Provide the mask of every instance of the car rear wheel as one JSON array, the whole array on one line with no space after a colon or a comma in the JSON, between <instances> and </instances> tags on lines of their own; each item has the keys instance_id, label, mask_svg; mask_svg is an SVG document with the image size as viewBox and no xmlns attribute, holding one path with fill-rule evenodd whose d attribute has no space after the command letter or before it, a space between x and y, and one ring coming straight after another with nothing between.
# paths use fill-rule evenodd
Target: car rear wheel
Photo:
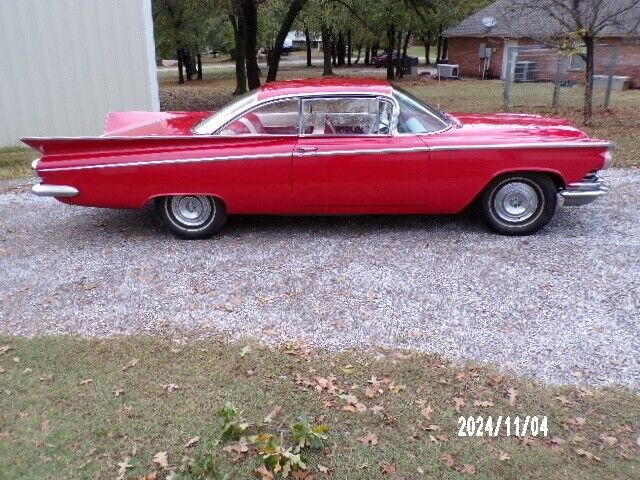
<instances>
[{"instance_id":1,"label":"car rear wheel","mask_svg":"<svg viewBox=\"0 0 640 480\"><path fill-rule=\"evenodd\" d=\"M481 204L484 216L490 228L498 233L506 235L526 235L534 233L546 225L554 215L557 203L557 190L555 184L547 175L537 174L514 174L501 177L493 181L482 194Z\"/></svg>"},{"instance_id":2,"label":"car rear wheel","mask_svg":"<svg viewBox=\"0 0 640 480\"><path fill-rule=\"evenodd\" d=\"M197 195L164 196L157 201L156 206L160 216L165 224L175 234L186 239L199 239L211 237L222 228L226 220L226 207L222 201L211 196Z\"/></svg>"}]
</instances>

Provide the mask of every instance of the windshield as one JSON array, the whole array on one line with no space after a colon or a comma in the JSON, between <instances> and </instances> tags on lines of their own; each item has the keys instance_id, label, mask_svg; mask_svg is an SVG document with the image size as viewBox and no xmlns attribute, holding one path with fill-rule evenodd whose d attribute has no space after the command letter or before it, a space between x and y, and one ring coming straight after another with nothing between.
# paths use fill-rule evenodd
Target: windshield
<instances>
[{"instance_id":1,"label":"windshield","mask_svg":"<svg viewBox=\"0 0 640 480\"><path fill-rule=\"evenodd\" d=\"M400 106L397 129L399 133L427 133L444 130L452 124L444 113L427 105L408 92L395 86L393 94Z\"/></svg>"},{"instance_id":2,"label":"windshield","mask_svg":"<svg viewBox=\"0 0 640 480\"><path fill-rule=\"evenodd\" d=\"M213 114L195 127L194 132L197 134L212 134L229 121L253 105L257 104L257 96L256 92L249 92L238 97L232 102Z\"/></svg>"}]
</instances>

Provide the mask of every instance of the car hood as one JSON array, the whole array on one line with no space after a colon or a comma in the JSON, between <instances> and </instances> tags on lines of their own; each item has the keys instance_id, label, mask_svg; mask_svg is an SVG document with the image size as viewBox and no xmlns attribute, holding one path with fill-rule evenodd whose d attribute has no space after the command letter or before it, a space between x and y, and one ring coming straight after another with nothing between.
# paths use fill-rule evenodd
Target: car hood
<instances>
[{"instance_id":1,"label":"car hood","mask_svg":"<svg viewBox=\"0 0 640 480\"><path fill-rule=\"evenodd\" d=\"M126 112L111 112L107 114L104 136L110 137L117 136L178 136L193 135L192 129L199 123L213 113L211 111L183 112L178 111L174 112L157 112L130 111Z\"/></svg>"},{"instance_id":2,"label":"car hood","mask_svg":"<svg viewBox=\"0 0 640 480\"><path fill-rule=\"evenodd\" d=\"M587 134L573 126L569 120L562 118L553 118L530 114L500 113L496 114L451 113L450 117L456 127L450 130L451 135L457 136L472 137L480 140L487 139L510 141L556 141L579 140L589 138Z\"/></svg>"}]
</instances>

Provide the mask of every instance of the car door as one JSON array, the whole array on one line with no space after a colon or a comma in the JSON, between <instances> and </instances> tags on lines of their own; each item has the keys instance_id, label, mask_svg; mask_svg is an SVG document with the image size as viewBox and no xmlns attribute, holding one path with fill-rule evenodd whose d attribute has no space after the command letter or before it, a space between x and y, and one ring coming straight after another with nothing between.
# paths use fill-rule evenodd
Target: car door
<instances>
[{"instance_id":1,"label":"car door","mask_svg":"<svg viewBox=\"0 0 640 480\"><path fill-rule=\"evenodd\" d=\"M376 207L422 207L427 204L428 166L428 148L419 135L392 135L395 103L386 97L366 96L336 96L331 97L311 97L302 99L301 134L294 150L292 171L294 203L302 207L333 207L365 212L376 211Z\"/></svg>"}]
</instances>

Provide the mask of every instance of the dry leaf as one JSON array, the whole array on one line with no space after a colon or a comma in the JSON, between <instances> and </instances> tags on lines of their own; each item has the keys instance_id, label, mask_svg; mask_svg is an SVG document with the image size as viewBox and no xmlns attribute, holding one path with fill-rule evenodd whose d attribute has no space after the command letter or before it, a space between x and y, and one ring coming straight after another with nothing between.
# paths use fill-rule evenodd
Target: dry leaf
<instances>
[{"instance_id":1,"label":"dry leaf","mask_svg":"<svg viewBox=\"0 0 640 480\"><path fill-rule=\"evenodd\" d=\"M119 468L118 473L117 480L122 480L125 478L126 472L127 469L132 468L132 466L129 462L131 457L127 456L126 455L122 461L117 463L117 465Z\"/></svg>"},{"instance_id":2,"label":"dry leaf","mask_svg":"<svg viewBox=\"0 0 640 480\"><path fill-rule=\"evenodd\" d=\"M377 445L379 440L377 434L373 433L369 433L365 435L360 437L357 437L357 440L366 445Z\"/></svg>"},{"instance_id":3,"label":"dry leaf","mask_svg":"<svg viewBox=\"0 0 640 480\"><path fill-rule=\"evenodd\" d=\"M156 480L158 479L157 474L157 472L152 472L140 477L138 477L138 480Z\"/></svg>"},{"instance_id":4,"label":"dry leaf","mask_svg":"<svg viewBox=\"0 0 640 480\"><path fill-rule=\"evenodd\" d=\"M514 388L510 388L507 390L508 402L511 407L515 406L517 396L519 395L519 391Z\"/></svg>"},{"instance_id":5,"label":"dry leaf","mask_svg":"<svg viewBox=\"0 0 640 480\"><path fill-rule=\"evenodd\" d=\"M190 448L197 444L200 440L200 438L201 437L197 436L192 438L184 445L184 448Z\"/></svg>"},{"instance_id":6,"label":"dry leaf","mask_svg":"<svg viewBox=\"0 0 640 480\"><path fill-rule=\"evenodd\" d=\"M387 461L383 461L379 463L379 466L382 474L392 474L396 473L396 466L391 463Z\"/></svg>"},{"instance_id":7,"label":"dry leaf","mask_svg":"<svg viewBox=\"0 0 640 480\"><path fill-rule=\"evenodd\" d=\"M454 404L454 408L457 413L460 413L462 409L466 404L463 398L459 397L455 397L453 398Z\"/></svg>"},{"instance_id":8,"label":"dry leaf","mask_svg":"<svg viewBox=\"0 0 640 480\"><path fill-rule=\"evenodd\" d=\"M440 431L441 429L441 427L439 425L432 424L425 426L421 426L422 429L426 431Z\"/></svg>"},{"instance_id":9,"label":"dry leaf","mask_svg":"<svg viewBox=\"0 0 640 480\"><path fill-rule=\"evenodd\" d=\"M440 457L440 459L444 462L446 466L450 468L454 466L456 462L458 454L451 452L444 452Z\"/></svg>"},{"instance_id":10,"label":"dry leaf","mask_svg":"<svg viewBox=\"0 0 640 480\"><path fill-rule=\"evenodd\" d=\"M156 464L162 468L167 469L169 468L168 457L167 451L162 451L155 454L152 460L152 462Z\"/></svg>"},{"instance_id":11,"label":"dry leaf","mask_svg":"<svg viewBox=\"0 0 640 480\"><path fill-rule=\"evenodd\" d=\"M6 369L4 367L0 366L0 374L5 373L6 373Z\"/></svg>"},{"instance_id":12,"label":"dry leaf","mask_svg":"<svg viewBox=\"0 0 640 480\"><path fill-rule=\"evenodd\" d=\"M493 387L497 387L503 382L504 376L502 375L495 375L497 376L493 376L489 381L489 385Z\"/></svg>"},{"instance_id":13,"label":"dry leaf","mask_svg":"<svg viewBox=\"0 0 640 480\"><path fill-rule=\"evenodd\" d=\"M242 439L238 441L231 443L223 448L222 449L224 452L234 454L241 454L246 453L249 449L249 445Z\"/></svg>"},{"instance_id":14,"label":"dry leaf","mask_svg":"<svg viewBox=\"0 0 640 480\"><path fill-rule=\"evenodd\" d=\"M139 359L138 358L134 358L129 362L123 367L122 367L121 371L123 371L123 372L135 366L139 363Z\"/></svg>"},{"instance_id":15,"label":"dry leaf","mask_svg":"<svg viewBox=\"0 0 640 480\"><path fill-rule=\"evenodd\" d=\"M3 345L5 346L0 346L0 355L3 355L8 352L14 349L9 345Z\"/></svg>"},{"instance_id":16,"label":"dry leaf","mask_svg":"<svg viewBox=\"0 0 640 480\"><path fill-rule=\"evenodd\" d=\"M92 383L93 383L93 379L86 379L79 382L79 385L86 385Z\"/></svg>"},{"instance_id":17,"label":"dry leaf","mask_svg":"<svg viewBox=\"0 0 640 480\"><path fill-rule=\"evenodd\" d=\"M119 397L123 395L124 394L124 390L122 389L118 389L114 391L114 395L117 397Z\"/></svg>"},{"instance_id":18,"label":"dry leaf","mask_svg":"<svg viewBox=\"0 0 640 480\"><path fill-rule=\"evenodd\" d=\"M599 457L592 453L586 450L579 448L574 449L574 450L577 455L587 458L589 460L594 460L598 462L602 461L601 460L600 457Z\"/></svg>"},{"instance_id":19,"label":"dry leaf","mask_svg":"<svg viewBox=\"0 0 640 480\"><path fill-rule=\"evenodd\" d=\"M377 415L381 413L384 409L385 408L381 405L374 405L371 409L372 412Z\"/></svg>"},{"instance_id":20,"label":"dry leaf","mask_svg":"<svg viewBox=\"0 0 640 480\"><path fill-rule=\"evenodd\" d=\"M480 401L476 400L473 404L476 407L490 407L494 406L494 403L491 401Z\"/></svg>"},{"instance_id":21,"label":"dry leaf","mask_svg":"<svg viewBox=\"0 0 640 480\"><path fill-rule=\"evenodd\" d=\"M427 405L423 408L422 408L420 413L422 417L423 417L428 420L431 420L431 415L433 412L433 408L429 405Z\"/></svg>"},{"instance_id":22,"label":"dry leaf","mask_svg":"<svg viewBox=\"0 0 640 480\"><path fill-rule=\"evenodd\" d=\"M170 393L180 388L180 386L176 384L170 383L169 384L165 384L163 385L163 389Z\"/></svg>"},{"instance_id":23,"label":"dry leaf","mask_svg":"<svg viewBox=\"0 0 640 480\"><path fill-rule=\"evenodd\" d=\"M298 469L292 472L292 477L296 479L297 480L313 480L313 475L307 470L302 470Z\"/></svg>"},{"instance_id":24,"label":"dry leaf","mask_svg":"<svg viewBox=\"0 0 640 480\"><path fill-rule=\"evenodd\" d=\"M460 471L461 471L461 473L469 475L475 475L477 472L477 468L473 465L468 464L464 465Z\"/></svg>"},{"instance_id":25,"label":"dry leaf","mask_svg":"<svg viewBox=\"0 0 640 480\"><path fill-rule=\"evenodd\" d=\"M564 405L571 405L572 403L569 399L564 396L556 396L558 397L554 397Z\"/></svg>"},{"instance_id":26,"label":"dry leaf","mask_svg":"<svg viewBox=\"0 0 640 480\"><path fill-rule=\"evenodd\" d=\"M263 466L261 466L261 467L255 470L255 472L260 480L273 480L274 478L273 474Z\"/></svg>"},{"instance_id":27,"label":"dry leaf","mask_svg":"<svg viewBox=\"0 0 640 480\"><path fill-rule=\"evenodd\" d=\"M53 374L49 373L48 373L41 375L39 378L39 380L44 382L47 381L52 381L54 377Z\"/></svg>"},{"instance_id":28,"label":"dry leaf","mask_svg":"<svg viewBox=\"0 0 640 480\"><path fill-rule=\"evenodd\" d=\"M572 427L581 428L585 423L586 419L583 417L573 417L564 421L564 424L570 428Z\"/></svg>"},{"instance_id":29,"label":"dry leaf","mask_svg":"<svg viewBox=\"0 0 640 480\"><path fill-rule=\"evenodd\" d=\"M499 461L503 461L510 460L511 458L509 454L503 451L499 450Z\"/></svg>"},{"instance_id":30,"label":"dry leaf","mask_svg":"<svg viewBox=\"0 0 640 480\"><path fill-rule=\"evenodd\" d=\"M611 436L607 436L603 434L599 437L604 444L608 446L613 446L618 443L618 438Z\"/></svg>"},{"instance_id":31,"label":"dry leaf","mask_svg":"<svg viewBox=\"0 0 640 480\"><path fill-rule=\"evenodd\" d=\"M266 423L271 423L274 419L274 418L278 416L282 411L283 410L281 406L275 406L277 407L273 408L271 412L264 418L263 422Z\"/></svg>"},{"instance_id":32,"label":"dry leaf","mask_svg":"<svg viewBox=\"0 0 640 480\"><path fill-rule=\"evenodd\" d=\"M320 473L327 474L329 473L329 468L320 464L318 464L317 468Z\"/></svg>"}]
</instances>

